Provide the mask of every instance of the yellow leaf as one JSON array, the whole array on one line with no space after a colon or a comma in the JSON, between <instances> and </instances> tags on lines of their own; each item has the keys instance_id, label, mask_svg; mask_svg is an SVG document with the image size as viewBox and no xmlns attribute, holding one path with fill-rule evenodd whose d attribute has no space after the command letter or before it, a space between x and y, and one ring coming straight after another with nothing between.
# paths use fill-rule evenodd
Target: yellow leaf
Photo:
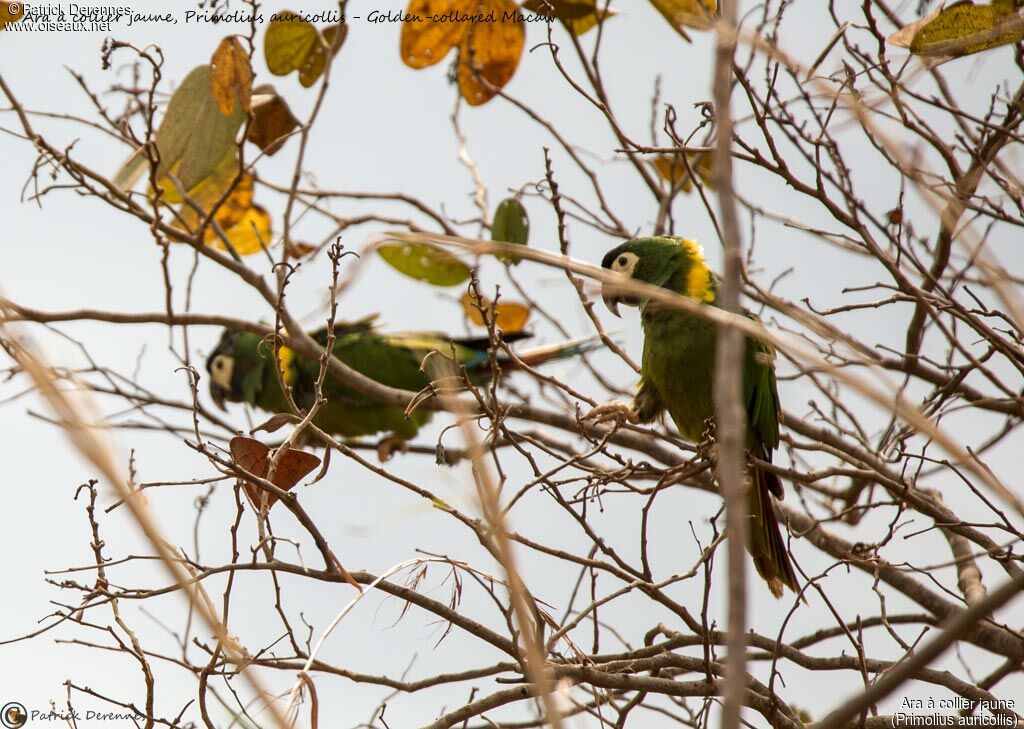
<instances>
[{"instance_id":1,"label":"yellow leaf","mask_svg":"<svg viewBox=\"0 0 1024 729\"><path fill-rule=\"evenodd\" d=\"M711 28L715 20L717 5L716 0L650 0L651 3L678 33L688 40L690 40L685 28L704 30Z\"/></svg>"},{"instance_id":2,"label":"yellow leaf","mask_svg":"<svg viewBox=\"0 0 1024 729\"><path fill-rule=\"evenodd\" d=\"M253 75L248 55L237 36L227 36L220 42L211 59L211 91L221 112L226 115L234 114L236 98L240 101L243 111L249 112Z\"/></svg>"},{"instance_id":3,"label":"yellow leaf","mask_svg":"<svg viewBox=\"0 0 1024 729\"><path fill-rule=\"evenodd\" d=\"M481 309L486 310L498 329L507 334L521 332L531 317L531 310L527 305L517 302L508 302L504 301L494 304L485 298L480 299L467 291L460 298L464 313L471 322L478 326L485 326L485 321Z\"/></svg>"},{"instance_id":4,"label":"yellow leaf","mask_svg":"<svg viewBox=\"0 0 1024 729\"><path fill-rule=\"evenodd\" d=\"M214 228L213 221L219 226L240 256L260 252L264 246L269 246L272 235L271 217L263 207L253 202L254 184L251 175L246 173L239 179L238 183L213 215L213 220L204 231L204 242L225 249L226 247ZM237 159L232 157L229 164L225 163L218 168L218 172L189 192L189 197L203 209L202 214L187 202L179 206L176 226L190 233L195 231L224 194L237 175Z\"/></svg>"},{"instance_id":5,"label":"yellow leaf","mask_svg":"<svg viewBox=\"0 0 1024 729\"><path fill-rule=\"evenodd\" d=\"M268 212L261 205L255 204L243 211L237 220L231 215L226 214L223 223L221 219L222 211L226 205L219 210L215 218L221 226L236 252L240 255L248 255L259 252L266 246L270 245L272 233L271 224L271 219ZM227 249L223 242L211 226L205 232L204 239L207 244L213 243L218 248Z\"/></svg>"},{"instance_id":6,"label":"yellow leaf","mask_svg":"<svg viewBox=\"0 0 1024 729\"><path fill-rule=\"evenodd\" d=\"M481 12L494 12L495 22L473 22L459 43L458 78L459 87L463 97L470 105L481 105L489 100L512 78L518 65L525 42L525 22L520 19L503 19L506 13L516 15L519 7L511 0L487 0L478 4Z\"/></svg>"},{"instance_id":7,"label":"yellow leaf","mask_svg":"<svg viewBox=\"0 0 1024 729\"><path fill-rule=\"evenodd\" d=\"M687 154L685 163L681 155L675 154L660 155L654 158L651 163L662 178L674 186L679 182L681 191L688 193L693 190L693 181L691 175L691 170L699 177L704 187L714 190L714 185L712 169L712 157L710 153L699 153L695 154Z\"/></svg>"},{"instance_id":8,"label":"yellow leaf","mask_svg":"<svg viewBox=\"0 0 1024 729\"><path fill-rule=\"evenodd\" d=\"M237 175L237 165L233 174L225 178L227 183L221 186L221 179L211 178L207 186L197 190L198 197L189 195L203 210L202 215L191 205L183 204L179 212L181 222L191 231L197 228L203 219L224 194ZM225 230L239 221L253 202L253 180L249 174L243 174L222 205L217 209L214 218Z\"/></svg>"},{"instance_id":9,"label":"yellow leaf","mask_svg":"<svg viewBox=\"0 0 1024 729\"><path fill-rule=\"evenodd\" d=\"M189 198L208 209L214 203L224 194L238 175L239 165L236 152L233 147L210 174L186 191ZM165 203L171 205L183 202L183 198L179 193L178 188L169 177L164 177L159 181L159 185L162 190L160 200ZM176 170L171 170L171 174L176 174ZM148 194L152 194L151 188Z\"/></svg>"},{"instance_id":10,"label":"yellow leaf","mask_svg":"<svg viewBox=\"0 0 1024 729\"><path fill-rule=\"evenodd\" d=\"M911 53L924 56L963 56L1024 40L1024 18L1013 8L1012 3L998 2L982 5L965 2L944 8L922 26L919 22L907 27L919 28L913 35L909 45ZM905 28L893 35L899 40L906 40Z\"/></svg>"},{"instance_id":11,"label":"yellow leaf","mask_svg":"<svg viewBox=\"0 0 1024 729\"><path fill-rule=\"evenodd\" d=\"M402 61L411 68L418 69L429 67L439 62L458 44L468 27L468 23L455 22L447 23L435 23L428 20L420 22L403 22L401 27L400 50ZM405 14L428 18L452 12L465 12L471 4L472 0L455 1L451 0L410 0Z\"/></svg>"}]
</instances>

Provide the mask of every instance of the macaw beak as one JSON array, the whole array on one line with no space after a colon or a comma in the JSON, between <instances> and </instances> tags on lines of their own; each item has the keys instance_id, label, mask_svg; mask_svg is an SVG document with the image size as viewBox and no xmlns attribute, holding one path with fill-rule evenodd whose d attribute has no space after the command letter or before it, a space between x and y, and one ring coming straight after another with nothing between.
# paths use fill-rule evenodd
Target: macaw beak
<instances>
[{"instance_id":1,"label":"macaw beak","mask_svg":"<svg viewBox=\"0 0 1024 729\"><path fill-rule=\"evenodd\" d=\"M226 392L220 386L213 382L211 382L209 388L211 398L216 406L223 411L228 412L225 404L226 396Z\"/></svg>"},{"instance_id":2,"label":"macaw beak","mask_svg":"<svg viewBox=\"0 0 1024 729\"><path fill-rule=\"evenodd\" d=\"M620 301L618 293L615 288L607 283L602 284L602 298L608 310L617 317L621 317L618 306Z\"/></svg>"}]
</instances>

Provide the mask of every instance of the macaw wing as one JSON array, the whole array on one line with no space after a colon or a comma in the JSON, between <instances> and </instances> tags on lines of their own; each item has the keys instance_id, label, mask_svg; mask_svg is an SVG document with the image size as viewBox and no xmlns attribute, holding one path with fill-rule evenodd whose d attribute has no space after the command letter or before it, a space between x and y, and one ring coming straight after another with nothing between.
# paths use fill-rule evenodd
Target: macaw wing
<instances>
[{"instance_id":1,"label":"macaw wing","mask_svg":"<svg viewBox=\"0 0 1024 729\"><path fill-rule=\"evenodd\" d=\"M384 338L394 346L408 349L417 354L420 361L430 352L435 351L472 371L488 370L490 363L488 351L491 343L487 336L475 337L453 337L437 332L409 332L388 335ZM531 337L531 333L523 331L507 334L502 334L502 338L507 344Z\"/></svg>"},{"instance_id":2,"label":"macaw wing","mask_svg":"<svg viewBox=\"0 0 1024 729\"><path fill-rule=\"evenodd\" d=\"M744 386L743 395L748 416L751 437L765 447L765 456L770 460L771 453L779 444L779 402L774 363L775 353L771 345L763 341L747 338L746 345L743 382ZM756 317L750 317L756 321Z\"/></svg>"},{"instance_id":3,"label":"macaw wing","mask_svg":"<svg viewBox=\"0 0 1024 729\"><path fill-rule=\"evenodd\" d=\"M379 315L377 314L370 314L354 321L336 322L334 325L334 334L336 338L355 333L364 334L374 333L375 323ZM325 326L311 333L310 336L322 346L325 346L327 341L327 327Z\"/></svg>"}]
</instances>

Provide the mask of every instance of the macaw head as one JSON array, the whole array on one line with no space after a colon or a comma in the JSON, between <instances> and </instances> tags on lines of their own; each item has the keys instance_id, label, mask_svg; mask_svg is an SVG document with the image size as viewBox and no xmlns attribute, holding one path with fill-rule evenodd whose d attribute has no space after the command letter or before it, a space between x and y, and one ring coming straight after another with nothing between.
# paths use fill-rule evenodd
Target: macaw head
<instances>
[{"instance_id":1,"label":"macaw head","mask_svg":"<svg viewBox=\"0 0 1024 729\"><path fill-rule=\"evenodd\" d=\"M226 410L225 401L238 402L244 400L243 382L247 360L257 355L255 349L261 339L256 335L225 329L219 342L207 359L206 368L210 376L209 390L212 401L222 410Z\"/></svg>"},{"instance_id":2,"label":"macaw head","mask_svg":"<svg viewBox=\"0 0 1024 729\"><path fill-rule=\"evenodd\" d=\"M669 289L704 302L713 302L715 297L714 279L705 261L701 247L694 240L668 236L634 238L621 244L607 253L602 262L602 267L624 276L624 284L604 283L602 287L602 296L606 305L613 314L619 316L618 305L642 306L647 300L627 285L625 280L640 282Z\"/></svg>"}]
</instances>

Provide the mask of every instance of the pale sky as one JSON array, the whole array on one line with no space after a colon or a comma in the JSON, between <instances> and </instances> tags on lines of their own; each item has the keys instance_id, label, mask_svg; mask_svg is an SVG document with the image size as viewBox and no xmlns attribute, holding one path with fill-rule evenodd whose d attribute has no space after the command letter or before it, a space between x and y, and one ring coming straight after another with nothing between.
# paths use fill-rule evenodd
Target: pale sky
<instances>
[{"instance_id":1,"label":"pale sky","mask_svg":"<svg viewBox=\"0 0 1024 729\"><path fill-rule=\"evenodd\" d=\"M323 188L409 193L461 220L474 214L471 177L460 163L450 119L455 94L444 78L448 62L417 72L399 63L397 25L371 23L353 20L346 44L335 61L325 107L310 139L306 165ZM0 112L0 207L5 225L0 291L16 303L48 310L160 311L164 296L159 251L140 222L67 190L53 190L38 204L19 201L35 157L30 145L8 133L19 128L12 113ZM91 556L83 503L71 500L78 485L96 474L70 447L58 429L29 414L46 412L31 395L0 407L8 502L0 517L7 589L0 641L30 632L59 603L80 598L45 582L44 571L88 564ZM494 570L495 565L442 515L337 456L326 479L300 493L347 567L379 572L426 549ZM624 0L602 39L605 77L619 120L635 139L647 140L654 78L661 74L662 101L674 104L683 131L700 120L694 104L710 98L711 39L699 32L687 46L646 3ZM422 677L455 665L485 665L501 656L456 630L435 648L443 629L414 609L395 626L403 605L372 594L338 627L324 657L358 671ZM507 89L559 126L598 169L605 192L629 228L647 234L656 211L596 110L566 89L544 48L545 26L532 23L520 67ZM98 632L66 625L34 640L0 646L0 702L16 700L35 710L64 705L66 680L137 701L144 695L139 670L129 658L60 641L104 639ZM0 73L27 109L96 117L67 68L81 72L94 91L128 81L129 51L115 53L110 71L99 68L104 33L3 33L0 37ZM765 225L757 230L756 262L761 283L792 267L778 291L796 302L808 296L819 309L847 301L840 287L877 282L883 273L866 259L838 253L796 229ZM542 147L555 143L516 109L498 98L480 108L462 108L461 126L488 188L491 209L510 191L544 178ZM403 278L374 258L340 304L343 319L380 311L385 328L464 331L456 289L435 289ZM73 323L59 328L87 345L96 362L128 375L138 368L140 383L169 399L188 400L187 381L168 352L163 327ZM689 523L707 543L721 500L680 487L663 498L651 525L656 567L665 576L688 569L698 555ZM220 37L246 28L180 21L116 26L114 36L138 45L155 42L164 52L162 92L209 58ZM115 434L124 461L133 449L139 481L164 481L214 475L209 463L166 435L124 431ZM33 116L35 128L89 166L112 175L131 150L108 136L74 122ZM267 320L273 315L241 282L203 261L191 304L196 311ZM856 674L788 670L789 696L816 718L862 686ZM366 721L388 691L320 677L321 715L340 728ZM233 600L231 629L257 647L277 631L267 577L250 579ZM590 332L574 293L559 272L524 265L517 272L575 337ZM294 621L301 612L316 636L352 595L351 588L285 578ZM1010 58L1006 49L945 66L950 84L981 111ZM466 467L439 469L428 456L404 456L392 463L394 472L421 481L472 513L472 480ZM781 46L806 63L814 58L833 33L813 1L793 2ZM183 598L171 596L146 607L122 602L125 617L153 649L174 654L176 645L153 619L165 617L171 630L182 631ZM462 687L398 696L388 703L390 727L418 726L466 700ZM160 489L150 502L170 538L192 550L194 503L206 487ZM811 224L827 222L790 192L739 165L738 189L766 208ZM226 552L234 507L229 488L218 487L201 522L202 559L217 562ZM640 503L618 496L592 518L609 541L634 555ZM568 547L578 543L561 518L538 497L512 517L512 527ZM292 310L318 326L329 269L323 260L302 269L289 294ZM720 262L718 242L699 198L691 194L676 202L677 233L702 240L713 267ZM536 596L563 605L576 573L550 571L531 554L520 551L521 567ZM878 612L869 579L835 573L832 581L844 619ZM173 717L196 691L192 674L160 665L157 713ZM104 519L107 556L117 557L149 550L122 508ZM870 314L838 320L869 343L901 344L903 322ZM751 626L766 635L776 635L792 603L773 600L752 581ZM270 77L257 53L257 83L273 83L300 119L306 117L317 95L292 77ZM664 615L613 606L601 617L622 628L634 646ZM899 182L887 167L859 167L869 204L896 203ZM891 547L890 561L901 553L916 564L949 560L945 542L935 535ZM573 255L595 263L616 242L576 223L570 229ZM530 197L531 244L556 251L553 214L541 199ZM259 162L260 175L287 185L298 149L294 139L276 156ZM583 177L554 149L555 173L564 193L593 200ZM635 313L617 321L601 308L602 320L638 358L641 337ZM1018 474L1020 438L995 451L988 463L1010 484ZM815 390L800 380L781 384L786 409L805 414ZM54 360L83 364L72 343L30 328ZM1006 268L1024 273L1017 232L992 243ZM179 305L193 255L179 246L169 261ZM220 332L198 327L191 331L192 360L200 366ZM850 541L873 541L886 527L867 520L856 528L832 527ZM163 583L163 572L135 567L118 574L123 583ZM826 566L819 552L796 541L794 551L809 574ZM284 197L257 187L256 200L269 208L278 233ZM152 2L132 8L184 17L192 3ZM597 397L600 389L571 362L548 371L573 378ZM407 218L407 208L341 202L334 205L342 215L377 208ZM596 358L626 388L635 378L608 353ZM321 221L302 220L295 237L316 242L328 231ZM903 695L940 696L938 689L913 685L879 707L892 712ZM363 226L346 235L345 243L358 249L382 226ZM699 583L684 583L679 599L700 607ZM276 514L275 529L282 536L298 533L288 514ZM268 675L274 688L286 692L295 676L278 671ZM416 441L430 445L445 422L441 415ZM501 268L491 263L483 267L485 284L503 283ZM1024 696L1024 681L1001 684L1000 696ZM865 404L865 423L881 425L888 414ZM235 405L228 416L238 429L249 427L243 407ZM959 503L955 484L939 480L951 508ZM799 614L832 624L819 603ZM556 341L552 327L536 323L537 341ZM109 711L101 702L77 697L76 708ZM712 615L724 624L725 601L715 593ZM440 572L424 587L443 600ZM293 8L314 12L333 5L309 1ZM463 606L471 613L487 605L473 594ZM646 713L636 726L671 725ZM915 0L900 5L901 16L912 20ZM963 673L952 653L939 664ZM0 384L0 399L19 391L13 384ZM927 220L926 208L916 198L907 204ZM565 58L572 54L563 30L557 30ZM218 603L223 580L206 585ZM845 153L853 158L863 151L852 138ZM111 488L101 483L102 506L111 503ZM907 611L907 601L893 599L889 611ZM123 403L104 400L109 413L122 411ZM302 557L316 564L317 553L306 545ZM363 16L369 7L355 2L350 12ZM977 422L959 423L966 439ZM188 417L165 412L175 423L188 424ZM582 717L572 727L597 726ZM52 182L44 168L37 184Z\"/></svg>"}]
</instances>

